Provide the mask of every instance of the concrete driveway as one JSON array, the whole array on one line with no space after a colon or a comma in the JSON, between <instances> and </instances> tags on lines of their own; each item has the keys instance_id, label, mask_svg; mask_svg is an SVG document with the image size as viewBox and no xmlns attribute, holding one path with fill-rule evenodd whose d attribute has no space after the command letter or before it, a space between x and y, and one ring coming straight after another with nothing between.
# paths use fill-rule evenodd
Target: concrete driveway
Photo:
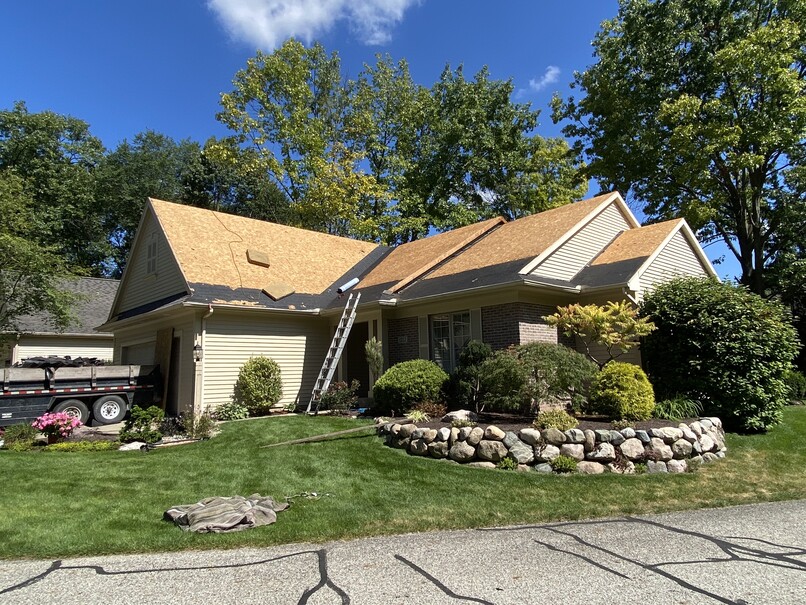
<instances>
[{"instance_id":1,"label":"concrete driveway","mask_svg":"<svg viewBox=\"0 0 806 605\"><path fill-rule=\"evenodd\" d=\"M4 562L0 567L0 603L121 604L261 603L270 604L407 604L436 605L460 603L502 604L611 604L632 603L673 604L806 604L806 500L660 515L452 532L438 532L312 545L292 545L268 548L101 557L51 561Z\"/></svg>"}]
</instances>

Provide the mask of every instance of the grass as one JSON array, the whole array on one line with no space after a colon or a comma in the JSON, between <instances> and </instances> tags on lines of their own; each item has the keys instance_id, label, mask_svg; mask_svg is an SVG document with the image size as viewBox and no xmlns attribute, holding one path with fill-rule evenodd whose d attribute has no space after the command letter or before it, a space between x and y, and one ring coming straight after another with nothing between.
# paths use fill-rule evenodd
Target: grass
<instances>
[{"instance_id":1,"label":"grass","mask_svg":"<svg viewBox=\"0 0 806 605\"><path fill-rule=\"evenodd\" d=\"M387 534L659 512L806 497L806 449L800 446L806 431L806 406L786 409L783 424L763 435L728 435L728 458L693 474L625 476L554 476L475 469L411 456L383 445L374 434L347 435L330 441L262 449L260 445L355 427L357 421L328 417L283 417L224 424L222 434L211 441L147 452L84 452L78 453L0 452L0 512L0 558L50 558L117 553L262 546L294 542L315 542ZM190 503L213 495L249 495L256 492L279 499L307 491L333 494L317 500L298 499L272 526L231 534L188 534L161 520L162 513L173 505Z\"/></svg>"}]
</instances>

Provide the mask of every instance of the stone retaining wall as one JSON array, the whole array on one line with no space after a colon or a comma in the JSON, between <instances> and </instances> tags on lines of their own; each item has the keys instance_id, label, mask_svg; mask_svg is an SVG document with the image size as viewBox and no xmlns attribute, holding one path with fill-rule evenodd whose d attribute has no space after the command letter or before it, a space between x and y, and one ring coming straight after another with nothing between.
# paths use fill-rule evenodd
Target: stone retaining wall
<instances>
[{"instance_id":1,"label":"stone retaining wall","mask_svg":"<svg viewBox=\"0 0 806 605\"><path fill-rule=\"evenodd\" d=\"M552 473L551 461L563 454L578 460L577 471L586 474L598 474L606 472L635 473L635 463L645 463L647 473L684 473L691 463L698 464L724 458L726 450L724 432L720 418L711 417L701 419L690 424L643 430L628 428L620 430L569 430L524 428L517 433L504 431L495 426L452 428L419 428L414 424L385 423L378 427L378 433L385 438L387 445L406 450L409 454L450 460L479 467L493 468L507 456L518 462L519 470L528 470L532 467L539 472Z\"/></svg>"}]
</instances>

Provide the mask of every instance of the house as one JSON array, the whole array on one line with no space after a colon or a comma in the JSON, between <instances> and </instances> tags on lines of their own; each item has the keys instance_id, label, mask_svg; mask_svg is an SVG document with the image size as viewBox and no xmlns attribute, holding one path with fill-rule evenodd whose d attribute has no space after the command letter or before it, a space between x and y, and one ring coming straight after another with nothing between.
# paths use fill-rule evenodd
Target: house
<instances>
[{"instance_id":1,"label":"house","mask_svg":"<svg viewBox=\"0 0 806 605\"><path fill-rule=\"evenodd\" d=\"M386 367L413 358L429 358L450 371L466 341L480 338L495 348L538 340L577 345L561 336L542 319L559 305L627 299L636 302L656 283L677 275L716 275L686 222L680 219L642 227L616 192L511 221L496 218L392 248L157 200L148 200L108 322L101 329L115 333L114 361L124 363L159 363L167 370L167 412L211 409L230 400L240 366L251 356L266 355L279 362L284 386L283 404L306 404L346 301L336 289L355 277L359 280L352 292L362 293L356 319L340 363L339 377L359 380L365 395L371 381L362 349L372 335L382 341ZM636 350L630 360L641 363Z\"/></svg>"},{"instance_id":2,"label":"house","mask_svg":"<svg viewBox=\"0 0 806 605\"><path fill-rule=\"evenodd\" d=\"M95 328L107 320L118 286L118 280L94 278L77 278L65 281L61 286L62 289L76 295L77 299L72 309L73 319L61 332L55 328L51 317L46 313L39 313L18 318L16 331L5 334L0 347L0 357L5 367L31 357L48 356L92 357L111 362L113 355L113 335L99 331Z\"/></svg>"}]
</instances>

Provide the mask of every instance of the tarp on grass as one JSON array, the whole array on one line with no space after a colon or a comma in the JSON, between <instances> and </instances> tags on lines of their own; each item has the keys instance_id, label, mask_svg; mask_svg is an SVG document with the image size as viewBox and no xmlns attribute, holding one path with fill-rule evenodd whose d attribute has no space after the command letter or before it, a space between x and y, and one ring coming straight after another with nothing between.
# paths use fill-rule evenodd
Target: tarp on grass
<instances>
[{"instance_id":1,"label":"tarp on grass","mask_svg":"<svg viewBox=\"0 0 806 605\"><path fill-rule=\"evenodd\" d=\"M239 531L274 523L277 518L276 513L284 510L289 507L289 503L277 503L271 497L253 494L248 497L237 496L227 497L216 496L204 499L194 504L173 506L164 513L163 518L173 522L183 530L201 533L218 533Z\"/></svg>"}]
</instances>

